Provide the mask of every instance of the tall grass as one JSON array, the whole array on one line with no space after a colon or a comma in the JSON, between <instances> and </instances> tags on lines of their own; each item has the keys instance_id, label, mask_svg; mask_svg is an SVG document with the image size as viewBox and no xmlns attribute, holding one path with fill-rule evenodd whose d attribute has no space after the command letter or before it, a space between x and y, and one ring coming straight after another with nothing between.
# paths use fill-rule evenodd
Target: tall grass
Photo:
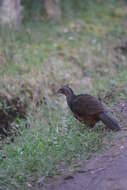
<instances>
[{"instance_id":1,"label":"tall grass","mask_svg":"<svg viewBox=\"0 0 127 190\"><path fill-rule=\"evenodd\" d=\"M43 106L35 117L29 117L29 121L31 128L25 129L25 123L21 121L20 126L21 124L24 129L21 131L22 135L15 138L14 143L9 145L5 144L2 145L2 149L0 152L1 156L0 165L1 170L0 175L0 185L2 189L20 189L20 184L23 189L27 188L27 183L31 183L37 180L43 176L46 176L66 171L66 168L69 167L75 170L75 166L73 166L72 161L81 160L90 156L91 152L95 152L99 150L103 143L103 139L106 134L103 130L98 128L90 132L88 128L77 123L69 112L65 113L58 107L59 111L52 111L47 108L43 109Z\"/></svg>"}]
</instances>

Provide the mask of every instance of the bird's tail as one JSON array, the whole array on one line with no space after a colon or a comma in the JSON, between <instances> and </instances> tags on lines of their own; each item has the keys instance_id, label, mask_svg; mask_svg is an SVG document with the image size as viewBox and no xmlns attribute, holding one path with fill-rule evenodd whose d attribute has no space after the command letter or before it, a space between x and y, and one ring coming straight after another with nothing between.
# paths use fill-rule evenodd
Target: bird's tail
<instances>
[{"instance_id":1,"label":"bird's tail","mask_svg":"<svg viewBox=\"0 0 127 190\"><path fill-rule=\"evenodd\" d=\"M120 130L120 126L118 124L116 120L106 113L102 113L99 115L99 119L109 128L113 130L117 130L116 131Z\"/></svg>"}]
</instances>

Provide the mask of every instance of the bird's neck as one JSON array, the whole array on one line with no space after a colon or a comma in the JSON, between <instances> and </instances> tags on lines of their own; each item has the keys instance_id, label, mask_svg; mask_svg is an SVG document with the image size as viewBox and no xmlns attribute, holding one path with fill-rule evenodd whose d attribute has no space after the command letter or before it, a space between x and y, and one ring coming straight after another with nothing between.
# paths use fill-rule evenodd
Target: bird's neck
<instances>
[{"instance_id":1,"label":"bird's neck","mask_svg":"<svg viewBox=\"0 0 127 190\"><path fill-rule=\"evenodd\" d=\"M74 93L70 92L66 95L66 97L67 103L70 108L72 102L76 95Z\"/></svg>"}]
</instances>

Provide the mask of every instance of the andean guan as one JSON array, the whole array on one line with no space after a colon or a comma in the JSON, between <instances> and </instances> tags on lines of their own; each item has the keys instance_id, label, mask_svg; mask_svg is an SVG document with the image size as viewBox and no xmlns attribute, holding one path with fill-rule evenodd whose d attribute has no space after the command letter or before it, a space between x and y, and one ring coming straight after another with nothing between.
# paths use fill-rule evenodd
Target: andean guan
<instances>
[{"instance_id":1,"label":"andean guan","mask_svg":"<svg viewBox=\"0 0 127 190\"><path fill-rule=\"evenodd\" d=\"M102 121L106 126L107 127L111 129L116 131L120 130L120 126L118 124L116 120L107 113L107 109L105 107L96 97L86 94L75 95L73 91L68 85L63 85L58 91L58 93L63 94L66 96L67 103L73 114L76 119L92 128L92 127L96 126L95 125L98 121Z\"/></svg>"}]
</instances>

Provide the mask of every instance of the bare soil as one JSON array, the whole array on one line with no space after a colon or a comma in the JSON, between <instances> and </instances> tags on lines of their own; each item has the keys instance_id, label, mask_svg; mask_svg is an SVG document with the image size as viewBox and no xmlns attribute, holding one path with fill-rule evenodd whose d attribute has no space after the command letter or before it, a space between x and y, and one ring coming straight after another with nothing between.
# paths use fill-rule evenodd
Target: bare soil
<instances>
[{"instance_id":1,"label":"bare soil","mask_svg":"<svg viewBox=\"0 0 127 190\"><path fill-rule=\"evenodd\" d=\"M61 176L58 180L53 180L48 183L44 183L44 181L40 182L37 186L37 187L32 188L32 190L127 190L127 130L126 126L127 120L127 102L123 101L119 101L113 108L113 112L114 110L116 114L120 121L120 122L122 129L120 132L117 132L110 148L107 153L96 155L89 160L85 161L81 168L77 172L73 174L69 174L65 176Z\"/></svg>"}]
</instances>

